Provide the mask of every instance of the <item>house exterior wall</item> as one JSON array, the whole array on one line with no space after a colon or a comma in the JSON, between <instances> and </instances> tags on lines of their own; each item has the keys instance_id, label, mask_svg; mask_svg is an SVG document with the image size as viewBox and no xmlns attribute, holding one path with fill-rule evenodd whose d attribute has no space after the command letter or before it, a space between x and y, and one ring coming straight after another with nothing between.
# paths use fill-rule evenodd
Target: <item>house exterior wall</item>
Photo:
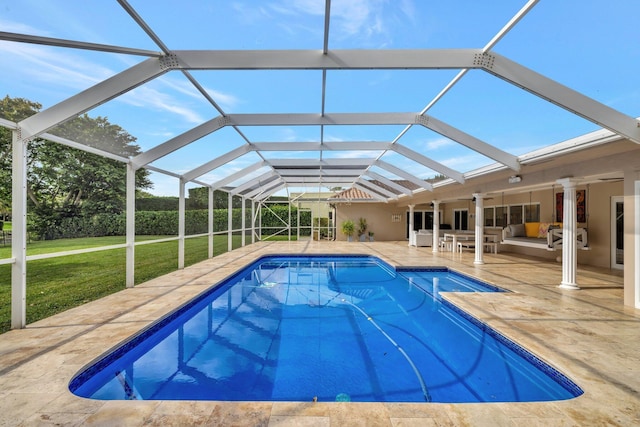
<instances>
[{"instance_id":1,"label":"house exterior wall","mask_svg":"<svg viewBox=\"0 0 640 427\"><path fill-rule=\"evenodd\" d=\"M341 232L341 225L345 220L349 219L353 220L357 229L359 217L367 219L368 231L374 232L374 240L387 241L405 240L406 214L407 208L395 206L383 203L353 203L351 204L336 204L336 240L346 241L347 237ZM393 215L400 215L400 221L394 223L392 220ZM357 236L354 236L354 240L357 240Z\"/></svg>"},{"instance_id":2,"label":"house exterior wall","mask_svg":"<svg viewBox=\"0 0 640 427\"><path fill-rule=\"evenodd\" d=\"M578 186L577 190L586 190L587 221L578 223L578 227L588 228L588 235L590 250L578 250L578 263L607 268L611 268L611 197L623 195L623 182L602 182L602 183ZM383 203L336 204L338 240L347 240L340 230L340 224L349 217L357 224L360 217L367 219L368 230L375 232L375 239L381 241L406 241L407 213L410 209L406 206ZM556 222L555 203L556 195L563 192L562 186L555 184L546 189L509 195L490 195L485 198L484 208L507 205L526 205L530 203L540 203L540 222ZM469 213L469 225L468 229L472 230L475 219L475 204L468 200L440 203L441 213L441 224L454 224L454 211L458 209L467 209ZM557 259L561 252L508 245L502 245L499 250L548 259ZM430 203L414 205L416 211L431 211ZM392 214L400 215L400 222L392 222Z\"/></svg>"},{"instance_id":3,"label":"house exterior wall","mask_svg":"<svg viewBox=\"0 0 640 427\"><path fill-rule=\"evenodd\" d=\"M473 229L475 218L475 205L469 200L473 194L483 195L485 207L533 203L540 203L540 222L556 222L556 195L565 191L558 181L569 177L585 182L576 189L586 191L586 221L576 225L588 229L589 250L577 250L577 264L606 268L611 268L612 232L611 202L613 197L624 196L624 305L640 308L640 245L638 211L640 207L640 145L624 139L612 142L597 143L588 148L574 150L569 144L560 147L564 154L546 157L544 152L540 158L528 158L518 171L503 169L467 178L463 183L445 182L434 184L433 192L419 189L410 197L400 197L397 201L388 203L370 203L336 206L338 234L338 239L347 240L339 231L339 225L346 217L356 221L360 217L366 218L377 240L406 240L407 214L410 204L417 211L430 211L432 201L438 201L441 213L441 224L454 224L454 209L467 209L469 213L469 229ZM562 252L508 245L501 245L500 251L518 253L528 256L560 260ZM509 178L516 173L523 179L514 184ZM392 214L398 214L401 221L391 223Z\"/></svg>"},{"instance_id":4,"label":"house exterior wall","mask_svg":"<svg viewBox=\"0 0 640 427\"><path fill-rule=\"evenodd\" d=\"M589 250L578 250L578 263L607 268L611 268L611 197L623 195L623 182L604 182L599 184L591 184L587 186L578 186L576 190L586 190L586 207L587 221L577 223L578 227L588 228ZM536 191L531 191L531 203L540 203L540 222L556 222L555 205L555 198L557 193L563 192L562 186L556 185L548 190ZM502 245L500 250L548 259L555 259L561 254L557 251L545 251L538 249L507 245ZM525 204L529 203L529 192L515 195L504 196L504 205ZM485 207L502 205L502 198L496 198L485 202Z\"/></svg>"}]
</instances>

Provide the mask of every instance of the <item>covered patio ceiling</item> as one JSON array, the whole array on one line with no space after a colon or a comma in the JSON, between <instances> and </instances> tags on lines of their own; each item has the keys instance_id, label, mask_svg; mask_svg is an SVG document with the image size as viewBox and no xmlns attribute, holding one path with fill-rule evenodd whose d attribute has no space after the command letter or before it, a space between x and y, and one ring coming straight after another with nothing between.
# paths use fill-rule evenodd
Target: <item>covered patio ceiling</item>
<instances>
[{"instance_id":1,"label":"covered patio ceiling","mask_svg":"<svg viewBox=\"0 0 640 427\"><path fill-rule=\"evenodd\" d=\"M311 191L324 192L353 187L370 194L375 201L391 201L439 186L464 182L472 177L501 170L517 172L533 153L551 156L560 142L601 128L640 144L640 123L637 119L637 92L633 79L613 89L606 79L620 79L617 60L624 64L629 58L575 60L591 53L581 38L585 30L605 38L614 29L583 20L563 21L554 2L468 2L467 7L398 3L331 1L276 1L258 5L253 2L193 2L178 8L165 2L121 1L80 7L77 3L62 1L46 7L41 4L13 6L2 25L13 30L0 32L0 47L8 60L2 70L2 81L15 83L16 95L44 104L43 111L16 124L0 117L0 124L16 130L22 140L40 137L119 160L191 183L228 191L235 195L261 201L274 194ZM142 153L127 159L92 141L69 141L56 135L56 126L85 112L105 116L137 137ZM378 14L367 19L417 33L403 37L365 25L355 28L365 11L370 14L375 6ZM554 69L541 59L558 36L567 47ZM604 19L616 15L601 9L618 7L603 3L597 7L581 4L575 15ZM33 71L21 67L37 59L41 74L51 73L45 89ZM54 10L65 22L36 27L32 24ZM598 67L595 80L585 79L579 73L584 63ZM628 41L624 20L616 29L623 41ZM87 62L81 76L73 57ZM31 96L21 85L39 88L39 95ZM255 31L247 38L236 35L244 31ZM629 57L640 61L637 48ZM478 16L471 29L467 19ZM107 15L119 19L102 22ZM540 23L548 23L543 35Z\"/></svg>"}]
</instances>

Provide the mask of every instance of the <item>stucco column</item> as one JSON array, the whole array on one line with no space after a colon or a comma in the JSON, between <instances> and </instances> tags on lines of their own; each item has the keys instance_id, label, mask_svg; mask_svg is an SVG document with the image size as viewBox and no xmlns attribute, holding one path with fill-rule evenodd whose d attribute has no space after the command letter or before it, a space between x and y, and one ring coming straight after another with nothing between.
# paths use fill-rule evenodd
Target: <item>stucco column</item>
<instances>
[{"instance_id":1,"label":"stucco column","mask_svg":"<svg viewBox=\"0 0 640 427\"><path fill-rule=\"evenodd\" d=\"M563 186L564 193L563 198L563 220L562 243L562 280L559 288L575 290L580 289L576 282L577 260L577 248L576 241L577 221L576 198L576 186L579 181L572 178L567 178L556 181Z\"/></svg>"},{"instance_id":2,"label":"stucco column","mask_svg":"<svg viewBox=\"0 0 640 427\"><path fill-rule=\"evenodd\" d=\"M474 193L473 195L475 199L475 255L474 264L480 265L484 264L483 258L484 242L484 217L483 196L482 194Z\"/></svg>"},{"instance_id":3,"label":"stucco column","mask_svg":"<svg viewBox=\"0 0 640 427\"><path fill-rule=\"evenodd\" d=\"M432 249L433 253L439 253L439 225L440 221L439 214L439 209L440 201L436 200L432 201L433 205L433 230Z\"/></svg>"},{"instance_id":4,"label":"stucco column","mask_svg":"<svg viewBox=\"0 0 640 427\"><path fill-rule=\"evenodd\" d=\"M414 224L413 221L414 214L413 216L415 204L410 204L409 206L408 204L409 210L409 222L408 226L409 230L409 242L408 244L410 247L411 243L411 238Z\"/></svg>"}]
</instances>

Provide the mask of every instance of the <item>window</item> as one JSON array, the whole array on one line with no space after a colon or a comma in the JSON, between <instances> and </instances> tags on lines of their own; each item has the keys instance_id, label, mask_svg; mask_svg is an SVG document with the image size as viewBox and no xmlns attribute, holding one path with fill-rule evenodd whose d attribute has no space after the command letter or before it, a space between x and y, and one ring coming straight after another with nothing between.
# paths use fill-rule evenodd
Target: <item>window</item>
<instances>
[{"instance_id":1,"label":"window","mask_svg":"<svg viewBox=\"0 0 640 427\"><path fill-rule=\"evenodd\" d=\"M433 218L434 214L433 211L414 211L413 224L413 230L417 231L421 229L425 229L429 230L433 229ZM407 239L409 235L409 212L406 213L407 229Z\"/></svg>"},{"instance_id":2,"label":"window","mask_svg":"<svg viewBox=\"0 0 640 427\"><path fill-rule=\"evenodd\" d=\"M454 210L454 230L468 230L468 210L464 209L466 210Z\"/></svg>"},{"instance_id":3,"label":"window","mask_svg":"<svg viewBox=\"0 0 640 427\"><path fill-rule=\"evenodd\" d=\"M540 205L538 204L529 204L524 206L525 216L525 222L539 222L540 220Z\"/></svg>"},{"instance_id":4,"label":"window","mask_svg":"<svg viewBox=\"0 0 640 427\"><path fill-rule=\"evenodd\" d=\"M525 205L514 205L506 206L484 207L484 227L504 227L509 224L515 224L527 222L540 222L540 203L530 203Z\"/></svg>"},{"instance_id":5,"label":"window","mask_svg":"<svg viewBox=\"0 0 640 427\"><path fill-rule=\"evenodd\" d=\"M510 206L509 207L509 219L508 224L520 224L524 222L523 219L523 206L521 205L512 205Z\"/></svg>"},{"instance_id":6,"label":"window","mask_svg":"<svg viewBox=\"0 0 640 427\"><path fill-rule=\"evenodd\" d=\"M504 227L509 224L507 224L507 211L506 207L502 206L497 206L495 209L495 225L500 227Z\"/></svg>"},{"instance_id":7,"label":"window","mask_svg":"<svg viewBox=\"0 0 640 427\"><path fill-rule=\"evenodd\" d=\"M484 226L487 227L493 227L495 223L495 219L494 216L495 209L492 207L485 207L484 210Z\"/></svg>"}]
</instances>

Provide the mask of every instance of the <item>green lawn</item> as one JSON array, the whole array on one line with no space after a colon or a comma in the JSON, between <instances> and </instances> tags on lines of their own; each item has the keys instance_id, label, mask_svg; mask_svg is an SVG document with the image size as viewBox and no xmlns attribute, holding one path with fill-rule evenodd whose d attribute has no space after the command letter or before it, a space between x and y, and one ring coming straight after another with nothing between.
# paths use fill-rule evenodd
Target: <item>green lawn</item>
<instances>
[{"instance_id":1,"label":"green lawn","mask_svg":"<svg viewBox=\"0 0 640 427\"><path fill-rule=\"evenodd\" d=\"M27 324L38 320L118 291L125 288L125 248L41 260L29 261L27 267ZM136 246L136 262L135 283L141 283L177 269L178 241L173 241ZM31 255L110 245L124 243L124 237L102 237L98 238L66 239L28 243L27 254ZM10 330L11 302L11 265L0 265L0 333ZM185 265L190 265L206 259L208 254L207 237L190 238L185 241ZM227 236L214 236L214 256L227 251ZM9 246L0 247L0 259L11 257L11 251ZM239 247L241 236L233 236L233 247ZM137 240L149 240L160 236L140 236Z\"/></svg>"}]
</instances>

